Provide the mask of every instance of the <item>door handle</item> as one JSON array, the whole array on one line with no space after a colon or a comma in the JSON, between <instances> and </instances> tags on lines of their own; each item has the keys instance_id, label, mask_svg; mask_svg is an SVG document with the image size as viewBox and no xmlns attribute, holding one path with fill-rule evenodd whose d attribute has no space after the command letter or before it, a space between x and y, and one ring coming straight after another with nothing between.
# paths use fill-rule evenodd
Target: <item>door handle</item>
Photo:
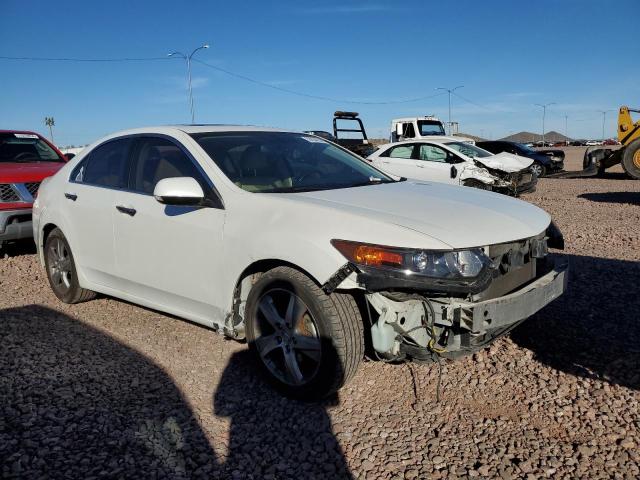
<instances>
[{"instance_id":1,"label":"door handle","mask_svg":"<svg viewBox=\"0 0 640 480\"><path fill-rule=\"evenodd\" d=\"M133 217L136 214L136 210L133 208L119 205L115 208L120 212L126 214Z\"/></svg>"},{"instance_id":2,"label":"door handle","mask_svg":"<svg viewBox=\"0 0 640 480\"><path fill-rule=\"evenodd\" d=\"M77 194L71 193L64 193L64 196L68 199L74 201L78 200L77 199Z\"/></svg>"}]
</instances>

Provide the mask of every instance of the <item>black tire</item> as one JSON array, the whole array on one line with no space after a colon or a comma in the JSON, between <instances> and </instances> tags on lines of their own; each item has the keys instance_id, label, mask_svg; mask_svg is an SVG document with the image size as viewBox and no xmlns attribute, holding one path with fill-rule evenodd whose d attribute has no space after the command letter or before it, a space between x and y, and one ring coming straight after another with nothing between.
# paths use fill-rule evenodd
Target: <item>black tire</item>
<instances>
[{"instance_id":1,"label":"black tire","mask_svg":"<svg viewBox=\"0 0 640 480\"><path fill-rule=\"evenodd\" d=\"M61 230L56 227L49 235L46 240L44 248L44 252L45 266L49 283L54 293L58 299L65 303L72 304L84 302L92 299L96 296L95 292L83 288L79 286L75 262L69 244Z\"/></svg>"},{"instance_id":2,"label":"black tire","mask_svg":"<svg viewBox=\"0 0 640 480\"><path fill-rule=\"evenodd\" d=\"M355 373L364 355L364 335L362 318L354 297L348 294L337 293L325 294L318 285L303 273L292 268L283 266L275 268L263 274L253 286L248 296L245 312L246 334L250 349L255 355L261 369L270 383L284 395L303 400L317 400L327 397L345 385ZM287 322L288 310L283 304L277 305L278 295L282 296L293 293L296 302L301 301L299 311L304 313L299 320L293 320L286 333L280 335L297 336L297 325L304 320L310 323L316 332L310 337L319 344L319 359L310 359L295 346L295 339L291 347L300 371L309 374L297 384L287 380L285 344L275 327L269 336L265 330L271 330L272 322L266 319L261 301L269 301L283 322ZM277 348L267 339L275 337L279 342ZM279 361L283 364L283 368L277 369ZM261 354L266 350L270 352Z\"/></svg>"},{"instance_id":3,"label":"black tire","mask_svg":"<svg viewBox=\"0 0 640 480\"><path fill-rule=\"evenodd\" d=\"M636 180L640 180L640 139L637 139L626 147L623 155L622 164L623 168L627 174L627 175Z\"/></svg>"},{"instance_id":4,"label":"black tire","mask_svg":"<svg viewBox=\"0 0 640 480\"><path fill-rule=\"evenodd\" d=\"M468 179L470 180L465 180L463 183L464 186L469 187L475 188L483 190L491 190L491 186L484 183L480 181L473 179Z\"/></svg>"},{"instance_id":5,"label":"black tire","mask_svg":"<svg viewBox=\"0 0 640 480\"><path fill-rule=\"evenodd\" d=\"M533 173L539 178L540 178L546 175L546 167L540 163L536 161L534 161L530 168Z\"/></svg>"}]
</instances>

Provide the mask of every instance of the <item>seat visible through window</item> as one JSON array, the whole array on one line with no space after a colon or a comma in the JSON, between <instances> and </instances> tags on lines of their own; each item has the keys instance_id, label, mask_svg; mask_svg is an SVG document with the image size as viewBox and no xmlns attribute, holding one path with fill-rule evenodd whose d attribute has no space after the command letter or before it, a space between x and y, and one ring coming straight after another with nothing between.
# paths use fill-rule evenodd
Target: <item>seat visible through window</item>
<instances>
[{"instance_id":1,"label":"seat visible through window","mask_svg":"<svg viewBox=\"0 0 640 480\"><path fill-rule=\"evenodd\" d=\"M180 177L193 177L201 183L202 176L192 161L177 145L166 139L158 137L152 137L141 140L137 148L138 153L132 174L132 187L135 191L152 195L156 185L161 179Z\"/></svg>"}]
</instances>

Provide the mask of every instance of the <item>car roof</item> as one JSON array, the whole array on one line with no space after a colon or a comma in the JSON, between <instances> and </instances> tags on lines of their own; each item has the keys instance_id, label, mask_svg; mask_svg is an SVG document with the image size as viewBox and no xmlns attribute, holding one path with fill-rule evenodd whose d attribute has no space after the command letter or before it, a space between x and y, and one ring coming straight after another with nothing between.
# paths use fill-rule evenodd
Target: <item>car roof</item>
<instances>
[{"instance_id":1,"label":"car roof","mask_svg":"<svg viewBox=\"0 0 640 480\"><path fill-rule=\"evenodd\" d=\"M28 134L37 135L40 137L41 135L36 132L32 131L22 130L4 130L0 129L0 133L11 133Z\"/></svg>"}]
</instances>

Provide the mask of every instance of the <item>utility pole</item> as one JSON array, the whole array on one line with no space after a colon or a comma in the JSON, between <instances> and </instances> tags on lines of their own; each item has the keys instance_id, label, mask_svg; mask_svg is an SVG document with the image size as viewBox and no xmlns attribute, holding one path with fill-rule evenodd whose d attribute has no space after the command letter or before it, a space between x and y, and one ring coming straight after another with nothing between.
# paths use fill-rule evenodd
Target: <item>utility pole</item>
<instances>
[{"instance_id":1,"label":"utility pole","mask_svg":"<svg viewBox=\"0 0 640 480\"><path fill-rule=\"evenodd\" d=\"M193 50L188 56L178 51L173 52L168 54L169 57L175 56L179 56L187 61L188 79L189 102L190 104L191 121L192 125L195 121L194 104L192 90L192 85L191 64L192 58L196 52L202 49L209 49L209 44L203 44L203 45Z\"/></svg>"},{"instance_id":2,"label":"utility pole","mask_svg":"<svg viewBox=\"0 0 640 480\"><path fill-rule=\"evenodd\" d=\"M534 104L543 108L542 127L542 145L544 148L545 144L545 124L546 108L551 105L555 105L555 102L549 102L551 103L543 104Z\"/></svg>"},{"instance_id":3,"label":"utility pole","mask_svg":"<svg viewBox=\"0 0 640 480\"><path fill-rule=\"evenodd\" d=\"M565 120L565 145L568 145L569 141L568 132L567 124L568 126L568 115L565 114L564 116Z\"/></svg>"},{"instance_id":4,"label":"utility pole","mask_svg":"<svg viewBox=\"0 0 640 480\"><path fill-rule=\"evenodd\" d=\"M602 124L602 136L601 138L603 142L605 140L604 136L605 130L606 113L613 111L611 110L600 110L597 112L602 113L603 117Z\"/></svg>"},{"instance_id":5,"label":"utility pole","mask_svg":"<svg viewBox=\"0 0 640 480\"><path fill-rule=\"evenodd\" d=\"M51 143L54 143L52 128L55 124L54 117L45 117L44 122L47 127L48 125L48 127L50 131L50 137Z\"/></svg>"},{"instance_id":6,"label":"utility pole","mask_svg":"<svg viewBox=\"0 0 640 480\"><path fill-rule=\"evenodd\" d=\"M457 86L451 89L450 89L442 87L437 87L436 90L443 90L448 92L448 119L449 131L449 135L451 135L452 130L451 109L451 94L456 90L460 88L463 88L465 86Z\"/></svg>"}]
</instances>

